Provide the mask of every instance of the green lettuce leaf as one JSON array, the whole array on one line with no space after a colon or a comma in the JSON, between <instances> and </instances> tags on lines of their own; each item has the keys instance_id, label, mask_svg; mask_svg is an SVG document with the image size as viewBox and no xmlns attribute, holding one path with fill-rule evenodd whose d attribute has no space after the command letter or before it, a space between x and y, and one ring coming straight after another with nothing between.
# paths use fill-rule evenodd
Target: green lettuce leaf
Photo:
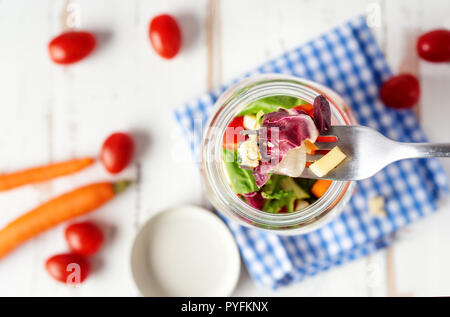
<instances>
[{"instance_id":1,"label":"green lettuce leaf","mask_svg":"<svg viewBox=\"0 0 450 317\"><path fill-rule=\"evenodd\" d=\"M269 178L263 187L261 192L263 196L263 198L265 194L268 197L280 191L280 187L281 181L282 180L284 176L273 174L274 175L269 175Z\"/></svg>"},{"instance_id":2,"label":"green lettuce leaf","mask_svg":"<svg viewBox=\"0 0 450 317\"><path fill-rule=\"evenodd\" d=\"M282 189L286 191L292 191L296 199L305 199L310 198L310 195L304 190L295 182L293 178L289 177L284 177L281 182L280 184L281 188Z\"/></svg>"},{"instance_id":3,"label":"green lettuce leaf","mask_svg":"<svg viewBox=\"0 0 450 317\"><path fill-rule=\"evenodd\" d=\"M296 182L305 192L310 193L312 187L316 181L315 179L297 178L295 180Z\"/></svg>"},{"instance_id":4,"label":"green lettuce leaf","mask_svg":"<svg viewBox=\"0 0 450 317\"><path fill-rule=\"evenodd\" d=\"M295 207L295 201L310 198L310 195L297 184L292 177L273 174L262 188L261 191L262 196L266 199L265 204L263 210L270 213L278 213L285 205L287 212L293 212Z\"/></svg>"},{"instance_id":5,"label":"green lettuce leaf","mask_svg":"<svg viewBox=\"0 0 450 317\"><path fill-rule=\"evenodd\" d=\"M281 199L274 199L266 200L263 210L266 212L271 213L278 213L285 205L288 212L292 212L294 207L294 203L295 199L294 200L293 195L291 191L289 194Z\"/></svg>"},{"instance_id":6,"label":"green lettuce leaf","mask_svg":"<svg viewBox=\"0 0 450 317\"><path fill-rule=\"evenodd\" d=\"M251 103L244 108L237 116L243 116L247 114L256 114L261 110L264 114L276 111L281 107L287 109L295 107L295 106L305 104L306 102L300 99L294 97L288 96L272 96L263 98Z\"/></svg>"},{"instance_id":7,"label":"green lettuce leaf","mask_svg":"<svg viewBox=\"0 0 450 317\"><path fill-rule=\"evenodd\" d=\"M223 148L223 157L225 168L230 180L233 191L237 194L244 194L256 191L259 189L255 182L252 171L240 168L237 159L237 151L231 151Z\"/></svg>"},{"instance_id":8,"label":"green lettuce leaf","mask_svg":"<svg viewBox=\"0 0 450 317\"><path fill-rule=\"evenodd\" d=\"M263 198L268 199L282 199L290 195L290 192L287 192L283 190L281 190L275 193L272 193L268 194L264 192L261 193Z\"/></svg>"}]
</instances>

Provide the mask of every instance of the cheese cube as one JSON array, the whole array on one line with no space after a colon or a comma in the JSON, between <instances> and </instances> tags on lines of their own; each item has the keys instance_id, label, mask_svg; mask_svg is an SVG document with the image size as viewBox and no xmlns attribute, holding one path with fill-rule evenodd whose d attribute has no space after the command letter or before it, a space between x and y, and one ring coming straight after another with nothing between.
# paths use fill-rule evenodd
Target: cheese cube
<instances>
[{"instance_id":1,"label":"cheese cube","mask_svg":"<svg viewBox=\"0 0 450 317\"><path fill-rule=\"evenodd\" d=\"M241 165L253 168L257 167L259 165L259 161L261 158L258 144L256 141L256 136L251 136L249 139L241 143L238 148L238 156L241 162L240 163Z\"/></svg>"},{"instance_id":2,"label":"cheese cube","mask_svg":"<svg viewBox=\"0 0 450 317\"><path fill-rule=\"evenodd\" d=\"M384 197L380 196L378 196L370 198L369 203L369 212L371 216L378 217L382 217L382 218L386 217L385 202Z\"/></svg>"},{"instance_id":3,"label":"cheese cube","mask_svg":"<svg viewBox=\"0 0 450 317\"><path fill-rule=\"evenodd\" d=\"M336 146L334 148L321 158L313 163L309 167L312 172L319 177L323 177L342 162L347 156Z\"/></svg>"}]
</instances>

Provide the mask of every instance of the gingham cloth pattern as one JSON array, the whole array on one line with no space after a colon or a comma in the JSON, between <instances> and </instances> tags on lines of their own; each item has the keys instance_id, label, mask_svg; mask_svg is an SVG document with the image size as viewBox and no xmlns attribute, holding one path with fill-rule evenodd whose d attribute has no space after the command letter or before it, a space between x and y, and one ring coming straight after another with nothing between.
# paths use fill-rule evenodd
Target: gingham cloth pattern
<instances>
[{"instance_id":1,"label":"gingham cloth pattern","mask_svg":"<svg viewBox=\"0 0 450 317\"><path fill-rule=\"evenodd\" d=\"M233 233L249 271L255 281L272 288L298 281L346 262L369 254L392 243L393 233L415 220L423 217L436 210L436 203L447 191L447 178L438 159L415 159L401 161L389 166L370 179L358 182L356 192L341 214L323 227L309 234L296 236L282 236L241 226L231 221L225 220ZM310 42L271 61L235 80L230 85L243 78L258 73L282 73L310 79L332 88L344 98L353 109L359 123L376 129L390 138L407 142L424 142L426 138L411 110L398 111L385 107L378 97L380 84L391 76L390 70L363 17L358 17ZM175 112L176 118L189 137L192 150L197 149L201 138L201 131L195 131L195 121L200 120L205 124L209 111L217 98L229 85L225 85L190 102ZM380 195L385 198L387 214L385 218L371 216L368 211L368 199Z\"/></svg>"}]
</instances>

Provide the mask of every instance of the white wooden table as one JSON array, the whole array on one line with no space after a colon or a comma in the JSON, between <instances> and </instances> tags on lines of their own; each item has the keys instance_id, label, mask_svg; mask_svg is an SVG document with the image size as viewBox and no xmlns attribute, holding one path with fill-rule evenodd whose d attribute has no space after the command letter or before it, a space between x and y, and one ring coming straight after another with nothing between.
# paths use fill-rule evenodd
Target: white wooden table
<instances>
[{"instance_id":1,"label":"white wooden table","mask_svg":"<svg viewBox=\"0 0 450 317\"><path fill-rule=\"evenodd\" d=\"M417 114L432 141L450 141L450 65L431 65L417 60L414 48L415 39L421 32L437 27L450 27L450 2L446 0L365 0L320 1L218 0L125 1L98 0L64 1L0 0L0 164L2 172L72 157L97 154L104 138L114 130L132 131L136 135L140 149L137 162L119 176L139 179L138 184L114 202L87 216L103 224L107 233L106 246L94 259L95 273L79 288L69 288L50 279L44 268L45 258L67 250L63 236L64 224L28 243L0 262L0 295L46 296L137 295L129 270L129 249L134 234L141 223L158 210L177 203L205 204L196 167L188 158L188 150L172 116L173 109L210 88L214 87L271 58L361 13L374 14L373 29L393 71L406 71L419 75L423 91ZM254 285L244 268L235 295L268 296L286 295L301 296L350 295L358 296L387 295L450 295L450 204L444 203L436 214L411 226L399 234L399 241L390 249L321 274L315 277L275 292ZM97 163L94 167L76 175L37 186L30 186L0 194L0 223L1 227L19 214L52 197L85 183L113 178ZM54 65L49 60L46 47L50 38L74 23L99 35L99 48L94 55L79 64L66 68ZM172 13L180 20L185 42L181 54L172 61L161 60L151 49L147 34L148 24L152 16L164 12ZM450 173L450 161L445 161L446 170Z\"/></svg>"}]
</instances>

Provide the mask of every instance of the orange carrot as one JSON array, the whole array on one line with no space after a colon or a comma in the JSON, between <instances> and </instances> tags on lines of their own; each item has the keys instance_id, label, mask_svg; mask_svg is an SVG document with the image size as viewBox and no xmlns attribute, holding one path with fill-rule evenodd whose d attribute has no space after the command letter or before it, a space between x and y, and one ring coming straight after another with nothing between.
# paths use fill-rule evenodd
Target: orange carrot
<instances>
[{"instance_id":1,"label":"orange carrot","mask_svg":"<svg viewBox=\"0 0 450 317\"><path fill-rule=\"evenodd\" d=\"M325 180L319 179L321 180L317 180L313 185L311 189L312 194L313 194L318 198L319 198L325 194L332 182L331 180Z\"/></svg>"},{"instance_id":2,"label":"orange carrot","mask_svg":"<svg viewBox=\"0 0 450 317\"><path fill-rule=\"evenodd\" d=\"M28 184L41 182L62 176L74 173L85 168L94 162L94 158L84 158L80 159L76 159L47 165L10 173L0 175L0 191L4 191Z\"/></svg>"},{"instance_id":3,"label":"orange carrot","mask_svg":"<svg viewBox=\"0 0 450 317\"><path fill-rule=\"evenodd\" d=\"M79 188L55 198L41 205L16 219L0 230L0 258L6 255L21 244L33 237L65 221L93 211L111 199L117 194L123 191L130 183L128 180L115 183L105 182L92 184Z\"/></svg>"}]
</instances>

